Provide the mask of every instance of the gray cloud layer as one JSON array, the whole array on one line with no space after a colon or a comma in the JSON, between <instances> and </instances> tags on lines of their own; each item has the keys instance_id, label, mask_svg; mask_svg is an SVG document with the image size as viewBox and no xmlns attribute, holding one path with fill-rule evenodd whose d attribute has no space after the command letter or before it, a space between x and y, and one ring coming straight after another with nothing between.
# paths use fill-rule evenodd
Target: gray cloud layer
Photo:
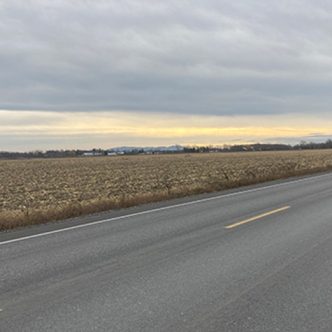
<instances>
[{"instance_id":1,"label":"gray cloud layer","mask_svg":"<svg viewBox=\"0 0 332 332\"><path fill-rule=\"evenodd\" d=\"M196 114L258 114L330 112L332 73L332 3L324 0L238 1L158 1L32 0L0 0L0 109L80 110L134 110Z\"/></svg>"}]
</instances>

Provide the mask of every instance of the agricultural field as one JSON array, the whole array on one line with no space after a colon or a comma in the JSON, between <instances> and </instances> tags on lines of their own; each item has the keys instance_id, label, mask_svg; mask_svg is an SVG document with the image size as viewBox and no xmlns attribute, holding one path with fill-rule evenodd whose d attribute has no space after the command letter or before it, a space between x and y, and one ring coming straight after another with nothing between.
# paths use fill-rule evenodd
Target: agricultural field
<instances>
[{"instance_id":1,"label":"agricultural field","mask_svg":"<svg viewBox=\"0 0 332 332\"><path fill-rule=\"evenodd\" d=\"M0 160L0 230L8 229L28 224L38 223L100 211L193 194L213 191L275 179L332 169L332 151L328 150L314 151L227 153L125 156L57 159Z\"/></svg>"}]
</instances>

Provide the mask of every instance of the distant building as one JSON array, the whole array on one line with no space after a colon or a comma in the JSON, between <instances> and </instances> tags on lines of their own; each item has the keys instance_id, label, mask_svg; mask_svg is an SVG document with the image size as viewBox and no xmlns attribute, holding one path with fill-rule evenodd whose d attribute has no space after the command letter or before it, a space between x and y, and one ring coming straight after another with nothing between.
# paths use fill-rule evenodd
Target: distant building
<instances>
[{"instance_id":1,"label":"distant building","mask_svg":"<svg viewBox=\"0 0 332 332\"><path fill-rule=\"evenodd\" d=\"M85 152L84 151L83 156L102 156L103 154L102 152L92 151L87 151L89 152Z\"/></svg>"},{"instance_id":2,"label":"distant building","mask_svg":"<svg viewBox=\"0 0 332 332\"><path fill-rule=\"evenodd\" d=\"M107 156L111 156L122 155L126 154L122 151L115 152L113 151L108 151L107 154Z\"/></svg>"}]
</instances>

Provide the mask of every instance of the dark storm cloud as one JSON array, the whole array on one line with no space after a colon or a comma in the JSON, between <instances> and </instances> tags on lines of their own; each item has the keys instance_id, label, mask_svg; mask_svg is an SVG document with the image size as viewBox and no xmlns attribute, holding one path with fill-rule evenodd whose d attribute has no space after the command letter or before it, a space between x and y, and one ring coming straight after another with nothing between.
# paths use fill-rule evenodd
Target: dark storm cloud
<instances>
[{"instance_id":1,"label":"dark storm cloud","mask_svg":"<svg viewBox=\"0 0 332 332\"><path fill-rule=\"evenodd\" d=\"M32 0L28 1L0 0L0 109L33 110L81 110L92 111L103 110L146 111L224 115L328 112L332 101L330 90L332 79L332 4L325 1L166 1L70 1Z\"/></svg>"}]
</instances>

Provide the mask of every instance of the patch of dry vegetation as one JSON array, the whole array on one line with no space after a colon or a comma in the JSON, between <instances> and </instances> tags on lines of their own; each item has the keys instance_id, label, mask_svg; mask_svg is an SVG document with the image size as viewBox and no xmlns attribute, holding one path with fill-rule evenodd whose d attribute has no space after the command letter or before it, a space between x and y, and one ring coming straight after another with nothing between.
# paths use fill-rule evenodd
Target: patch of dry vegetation
<instances>
[{"instance_id":1,"label":"patch of dry vegetation","mask_svg":"<svg viewBox=\"0 0 332 332\"><path fill-rule=\"evenodd\" d=\"M84 214L134 205L198 193L215 191L275 179L332 169L332 150L316 151L276 152L214 154L121 156L115 157L59 159L37 160L0 160L0 230L8 229L20 226L77 216Z\"/></svg>"}]
</instances>

